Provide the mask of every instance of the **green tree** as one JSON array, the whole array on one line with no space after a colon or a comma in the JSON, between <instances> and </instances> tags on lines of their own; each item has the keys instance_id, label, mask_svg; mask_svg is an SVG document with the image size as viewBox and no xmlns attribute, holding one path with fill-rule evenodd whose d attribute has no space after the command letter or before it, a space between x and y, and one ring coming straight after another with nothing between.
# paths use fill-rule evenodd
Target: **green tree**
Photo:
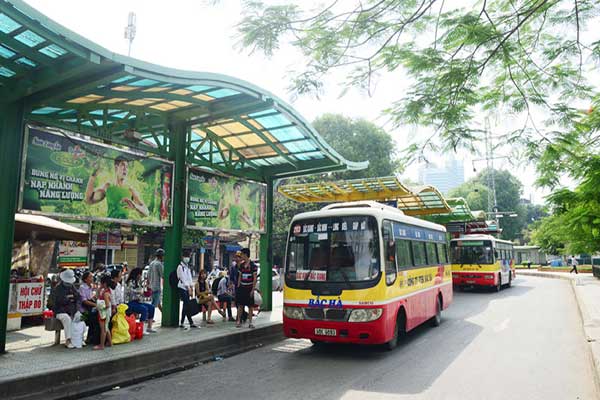
<instances>
[{"instance_id":1,"label":"green tree","mask_svg":"<svg viewBox=\"0 0 600 400\"><path fill-rule=\"evenodd\" d=\"M509 240L514 240L522 237L522 230L527 224L527 214L526 209L521 203L522 185L520 181L508 171L502 170L494 170L494 178L496 189L496 204L499 212L507 212L516 213L518 217L510 217L506 214L501 218L499 223L502 230L502 238ZM450 197L462 197L466 199L469 205L472 210L483 210L487 211L494 207L488 206L488 196L489 190L487 184L489 177L490 171L486 169L481 172L476 176L450 192Z\"/></svg>"},{"instance_id":2,"label":"green tree","mask_svg":"<svg viewBox=\"0 0 600 400\"><path fill-rule=\"evenodd\" d=\"M368 160L370 165L367 169L359 171L344 171L326 174L321 174L298 178L279 181L278 184L355 179L368 177L389 176L399 171L399 163L397 159L393 138L386 132L374 124L363 119L353 119L337 114L325 114L314 121L313 126L319 133L323 139L347 159L358 161ZM306 203L301 203L290 200L275 192L274 201L273 250L275 256L283 256L285 249L285 242L292 217L298 213L320 209L324 204Z\"/></svg>"},{"instance_id":3,"label":"green tree","mask_svg":"<svg viewBox=\"0 0 600 400\"><path fill-rule=\"evenodd\" d=\"M522 124L506 137L507 142L525 143L535 152L537 146L561 142L581 116L579 104L587 104L597 91L591 83L589 73L600 55L600 30L593 28L600 9L596 0L474 0L469 3L438 0L396 0L332 1L319 10L305 10L298 4L268 6L257 0L245 0L246 15L239 25L242 46L271 55L279 49L281 42L288 42L299 49L307 60L292 77L292 89L299 94L318 93L323 90L323 79L329 74L346 74L346 87L355 87L370 92L380 73L391 71L407 79L410 85L386 111L398 125L410 123L433 127L435 134L407 148L413 157L426 148L436 148L434 137L447 149L455 149L458 145L472 148L481 131L476 119L483 112L497 109L525 117Z\"/></svg>"}]
</instances>

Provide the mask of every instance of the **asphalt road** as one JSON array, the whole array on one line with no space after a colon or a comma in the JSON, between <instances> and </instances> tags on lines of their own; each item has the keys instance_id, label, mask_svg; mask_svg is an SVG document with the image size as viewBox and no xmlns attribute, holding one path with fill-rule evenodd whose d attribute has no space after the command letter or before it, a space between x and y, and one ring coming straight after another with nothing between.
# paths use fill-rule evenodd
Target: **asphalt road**
<instances>
[{"instance_id":1,"label":"asphalt road","mask_svg":"<svg viewBox=\"0 0 600 400\"><path fill-rule=\"evenodd\" d=\"M396 350L387 353L384 349L352 346L313 347L309 341L289 340L227 359L206 364L190 370L91 397L97 399L161 399L288 399L292 400L327 399L478 399L545 399L597 399L590 358L575 300L568 282L559 280L527 277L519 277L514 286L499 293L479 292L456 293L454 303L443 315L443 322L439 328L424 326L410 333Z\"/></svg>"}]
</instances>

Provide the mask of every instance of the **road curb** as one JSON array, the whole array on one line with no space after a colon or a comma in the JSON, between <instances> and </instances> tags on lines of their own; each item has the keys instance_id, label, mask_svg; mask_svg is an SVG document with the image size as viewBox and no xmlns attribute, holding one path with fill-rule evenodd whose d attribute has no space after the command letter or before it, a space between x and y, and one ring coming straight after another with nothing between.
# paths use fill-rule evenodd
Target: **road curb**
<instances>
[{"instance_id":1,"label":"road curb","mask_svg":"<svg viewBox=\"0 0 600 400\"><path fill-rule=\"evenodd\" d=\"M593 367L595 384L598 392L600 392L600 329L593 319L586 303L577 287L578 285L578 276L552 275L552 272L527 271L520 274L524 276L530 276L553 279L558 279L570 281L570 285L573 292L582 322L585 337L588 344L590 361Z\"/></svg>"},{"instance_id":2,"label":"road curb","mask_svg":"<svg viewBox=\"0 0 600 400\"><path fill-rule=\"evenodd\" d=\"M218 357L228 357L284 339L282 324L277 323L268 326L240 332L202 341L194 342L130 356L109 360L91 365L87 368L83 367L59 369L40 374L9 380L0 381L0 398L4 400L35 400L75 399L109 390L117 386L124 387L146 380L191 368L210 361Z\"/></svg>"}]
</instances>

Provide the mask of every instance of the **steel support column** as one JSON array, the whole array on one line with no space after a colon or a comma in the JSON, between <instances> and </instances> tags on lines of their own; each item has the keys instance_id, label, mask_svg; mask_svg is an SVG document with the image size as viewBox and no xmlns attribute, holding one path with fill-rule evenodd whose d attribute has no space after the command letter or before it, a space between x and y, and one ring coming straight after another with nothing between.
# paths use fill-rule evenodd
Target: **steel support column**
<instances>
[{"instance_id":1,"label":"steel support column","mask_svg":"<svg viewBox=\"0 0 600 400\"><path fill-rule=\"evenodd\" d=\"M176 124L171 127L170 132L172 140L170 151L170 158L175 164L174 170L173 193L172 199L173 205L172 226L167 229L165 240L165 256L164 273L162 322L162 326L178 326L179 310L179 297L176 289L170 287L168 278L170 273L176 269L181 259L183 231L185 222L186 168L186 133L187 127L183 124Z\"/></svg>"},{"instance_id":2,"label":"steel support column","mask_svg":"<svg viewBox=\"0 0 600 400\"><path fill-rule=\"evenodd\" d=\"M19 190L20 164L23 145L23 105L11 103L7 105L0 105L0 168L3 172L2 187L3 193L0 197L0 354L5 352L9 295L11 258L14 233L16 205Z\"/></svg>"},{"instance_id":3,"label":"steel support column","mask_svg":"<svg viewBox=\"0 0 600 400\"><path fill-rule=\"evenodd\" d=\"M263 302L261 309L265 311L272 311L272 245L273 211L273 179L269 178L267 182L267 189L265 206L266 210L265 233L260 236L260 264L261 272L260 289L262 294Z\"/></svg>"}]
</instances>

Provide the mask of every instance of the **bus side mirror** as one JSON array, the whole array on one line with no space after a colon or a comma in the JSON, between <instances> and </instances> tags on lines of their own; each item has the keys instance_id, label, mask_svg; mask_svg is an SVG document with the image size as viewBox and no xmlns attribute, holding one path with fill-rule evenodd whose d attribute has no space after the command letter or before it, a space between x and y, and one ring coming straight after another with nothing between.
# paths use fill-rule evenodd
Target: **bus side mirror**
<instances>
[{"instance_id":1,"label":"bus side mirror","mask_svg":"<svg viewBox=\"0 0 600 400\"><path fill-rule=\"evenodd\" d=\"M499 254L498 251L494 251L495 258L499 258Z\"/></svg>"}]
</instances>

